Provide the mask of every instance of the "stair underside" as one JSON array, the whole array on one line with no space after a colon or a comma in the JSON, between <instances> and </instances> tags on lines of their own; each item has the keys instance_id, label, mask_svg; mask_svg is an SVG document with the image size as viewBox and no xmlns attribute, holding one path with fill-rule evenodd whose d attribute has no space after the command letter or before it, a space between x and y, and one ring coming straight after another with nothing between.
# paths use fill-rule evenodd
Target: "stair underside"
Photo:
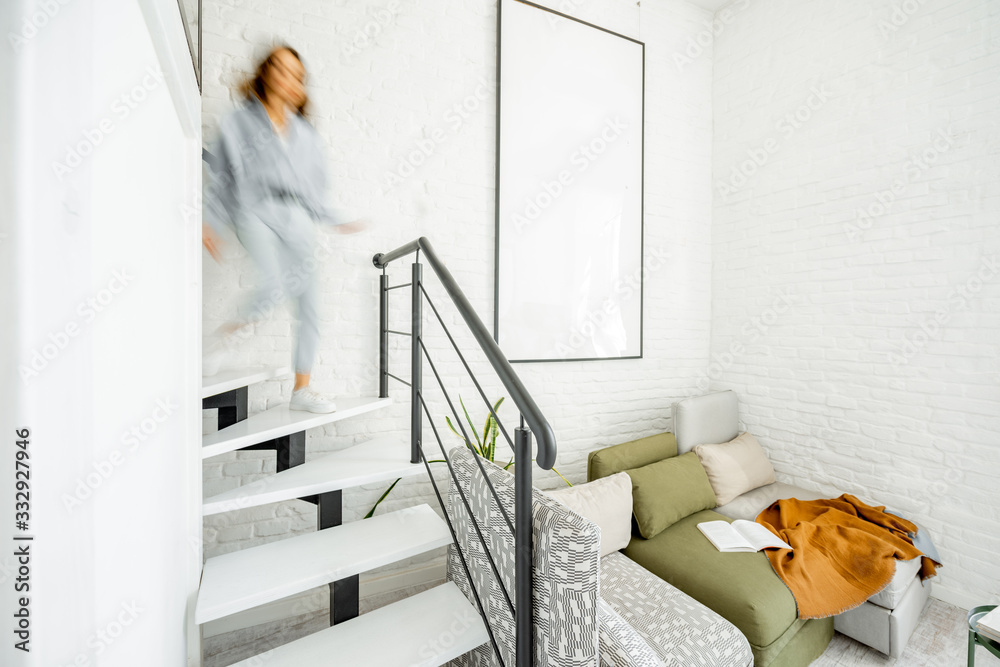
<instances>
[{"instance_id":1,"label":"stair underside","mask_svg":"<svg viewBox=\"0 0 1000 667\"><path fill-rule=\"evenodd\" d=\"M265 654L236 663L233 667L256 667L262 663L270 667L302 667L310 665L332 665L386 667L437 667L485 643L489 638L481 617L453 582L444 584L277 648Z\"/></svg>"},{"instance_id":2,"label":"stair underside","mask_svg":"<svg viewBox=\"0 0 1000 667\"><path fill-rule=\"evenodd\" d=\"M427 504L417 506L211 558L205 563L194 619L201 624L422 553L451 543L451 536L446 524Z\"/></svg>"},{"instance_id":3,"label":"stair underside","mask_svg":"<svg viewBox=\"0 0 1000 667\"><path fill-rule=\"evenodd\" d=\"M251 416L217 432L203 436L202 447L202 457L207 458L283 436L306 430L352 417L388 406L391 402L390 398L340 398L336 399L338 411L327 414L318 414L305 411L290 410L287 402Z\"/></svg>"},{"instance_id":4,"label":"stair underside","mask_svg":"<svg viewBox=\"0 0 1000 667\"><path fill-rule=\"evenodd\" d=\"M308 461L292 468L206 499L202 510L205 516L338 490L375 482L391 480L426 473L423 464L409 464L409 445L396 438L378 438Z\"/></svg>"}]
</instances>

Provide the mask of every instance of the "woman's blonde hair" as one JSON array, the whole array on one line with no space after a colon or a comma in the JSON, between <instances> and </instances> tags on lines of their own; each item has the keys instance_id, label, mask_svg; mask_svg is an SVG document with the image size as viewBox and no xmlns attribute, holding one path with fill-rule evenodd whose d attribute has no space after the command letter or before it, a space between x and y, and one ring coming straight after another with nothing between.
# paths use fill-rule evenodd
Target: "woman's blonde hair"
<instances>
[{"instance_id":1,"label":"woman's blonde hair","mask_svg":"<svg viewBox=\"0 0 1000 667\"><path fill-rule=\"evenodd\" d=\"M304 66L301 56L295 49L287 45L282 44L274 47L258 65L254 74L241 83L239 87L240 94L248 100L256 97L262 101L266 99L266 89L264 81L269 69L273 66L275 54L282 50L288 51ZM303 98L296 110L299 115L305 117L307 113L307 109L310 101L307 94L303 91Z\"/></svg>"}]
</instances>

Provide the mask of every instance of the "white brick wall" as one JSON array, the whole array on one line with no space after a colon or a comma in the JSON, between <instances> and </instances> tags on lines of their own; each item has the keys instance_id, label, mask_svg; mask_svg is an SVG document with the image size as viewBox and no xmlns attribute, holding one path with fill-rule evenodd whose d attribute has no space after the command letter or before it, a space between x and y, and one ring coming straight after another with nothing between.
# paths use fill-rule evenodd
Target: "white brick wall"
<instances>
[{"instance_id":1,"label":"white brick wall","mask_svg":"<svg viewBox=\"0 0 1000 667\"><path fill-rule=\"evenodd\" d=\"M782 478L804 485L846 491L906 513L931 532L945 560L934 593L961 605L1000 598L1000 495L998 491L1000 410L1000 237L998 233L1000 162L996 130L1000 97L1000 4L975 0L772 0L738 1L729 7L739 12L715 39L714 73L712 362L701 385L738 391L744 423L759 437Z\"/></svg>"},{"instance_id":2,"label":"white brick wall","mask_svg":"<svg viewBox=\"0 0 1000 667\"><path fill-rule=\"evenodd\" d=\"M308 70L315 124L329 144L330 168L338 188L331 198L368 212L375 225L362 235L328 237L336 252L322 273L322 340L313 384L336 395L371 395L377 391L377 275L369 258L423 234L430 238L486 322L492 322L494 266L495 2L392 0L348 3L325 0L205 0L204 130L207 141L214 138L218 117L233 106L229 89L271 41L286 40L302 53ZM557 468L573 482L585 480L587 451L670 428L669 407L674 401L697 392L697 382L708 361L710 316L711 114L711 47L680 67L675 60L691 39L710 30L710 14L685 4L660 0L642 5L618 0L562 0L552 5L646 41L645 245L648 261L655 251L670 255L665 266L647 276L645 287L645 355L642 360L519 365L517 370L554 426L559 444ZM314 529L315 508L296 501L206 519L205 552L208 557ZM391 389L399 404L374 416L345 421L307 436L310 455L345 447L378 434L394 433L405 439L408 428L408 394L402 386ZM204 329L208 333L233 312L236 301L252 285L253 275L234 238L226 266L205 259ZM247 452L212 458L204 465L206 496L249 482L274 471L273 454ZM244 359L287 364L292 347L288 314L282 314L243 347ZM426 327L442 373L453 378L479 424L484 414L458 360L444 352L447 341L428 320ZM438 128L444 133L430 157L397 187L387 187L387 175ZM410 481L400 484L382 507L389 510L419 502L435 503L428 481ZM386 486L376 485L345 493L345 520L361 517ZM288 399L290 380L251 389L252 412ZM481 356L470 357L491 398L501 393ZM406 290L394 292L393 323L407 330ZM443 424L446 408L438 401L432 410L449 446L456 443ZM458 320L437 288L430 289L450 326ZM392 356L395 371L408 375L405 345ZM464 102L476 109L459 123L453 109ZM516 413L506 404L500 414L511 430L516 424ZM542 488L562 484L553 473L538 476ZM408 265L393 269L394 282L408 282ZM453 330L460 342L472 340L457 324ZM434 443L430 429L425 426L425 442Z\"/></svg>"}]
</instances>

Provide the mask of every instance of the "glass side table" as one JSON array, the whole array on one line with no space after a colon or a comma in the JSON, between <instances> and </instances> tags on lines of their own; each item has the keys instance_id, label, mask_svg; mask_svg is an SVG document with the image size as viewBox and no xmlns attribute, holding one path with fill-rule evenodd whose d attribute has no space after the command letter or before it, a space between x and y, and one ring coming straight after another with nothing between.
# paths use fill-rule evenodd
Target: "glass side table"
<instances>
[{"instance_id":1,"label":"glass side table","mask_svg":"<svg viewBox=\"0 0 1000 667\"><path fill-rule=\"evenodd\" d=\"M977 624L979 619L998 605L984 605L975 607L969 611L967 619L969 628L968 653L968 667L974 667L975 661L975 650L977 645L982 646L996 657L1000 658L1000 643L996 642L977 632Z\"/></svg>"}]
</instances>

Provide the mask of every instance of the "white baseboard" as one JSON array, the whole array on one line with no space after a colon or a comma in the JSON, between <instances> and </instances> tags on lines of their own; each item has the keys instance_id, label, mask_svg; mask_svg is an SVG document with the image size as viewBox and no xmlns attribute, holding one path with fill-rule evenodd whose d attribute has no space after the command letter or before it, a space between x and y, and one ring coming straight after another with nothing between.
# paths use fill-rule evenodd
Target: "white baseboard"
<instances>
[{"instance_id":1,"label":"white baseboard","mask_svg":"<svg viewBox=\"0 0 1000 667\"><path fill-rule=\"evenodd\" d=\"M204 624L202 628L204 638L210 637L266 623L279 621L298 615L322 610L328 608L328 588L324 587L285 598ZM446 576L445 558L441 557L409 569L361 576L359 586L361 599L392 592L440 580Z\"/></svg>"},{"instance_id":2,"label":"white baseboard","mask_svg":"<svg viewBox=\"0 0 1000 667\"><path fill-rule=\"evenodd\" d=\"M978 599L974 596L967 593L956 591L946 588L932 581L932 586L930 596L941 601L955 606L967 611L973 607L980 605L996 603L996 600L988 599Z\"/></svg>"}]
</instances>

